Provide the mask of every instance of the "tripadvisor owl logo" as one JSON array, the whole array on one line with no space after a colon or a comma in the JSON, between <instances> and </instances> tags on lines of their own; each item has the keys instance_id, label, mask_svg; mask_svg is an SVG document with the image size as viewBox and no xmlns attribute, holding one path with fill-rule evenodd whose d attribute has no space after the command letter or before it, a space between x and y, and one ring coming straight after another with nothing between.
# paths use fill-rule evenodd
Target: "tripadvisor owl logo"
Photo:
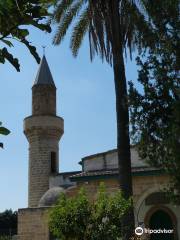
<instances>
[{"instance_id":1,"label":"tripadvisor owl logo","mask_svg":"<svg viewBox=\"0 0 180 240\"><path fill-rule=\"evenodd\" d=\"M143 235L144 233L147 234L173 234L174 230L172 229L153 229L145 228L143 229L142 227L138 226L137 228L136 226L135 233L138 237L139 236Z\"/></svg>"},{"instance_id":2,"label":"tripadvisor owl logo","mask_svg":"<svg viewBox=\"0 0 180 240\"><path fill-rule=\"evenodd\" d=\"M135 233L137 236L141 236L144 232L142 227L136 227L135 232Z\"/></svg>"}]
</instances>

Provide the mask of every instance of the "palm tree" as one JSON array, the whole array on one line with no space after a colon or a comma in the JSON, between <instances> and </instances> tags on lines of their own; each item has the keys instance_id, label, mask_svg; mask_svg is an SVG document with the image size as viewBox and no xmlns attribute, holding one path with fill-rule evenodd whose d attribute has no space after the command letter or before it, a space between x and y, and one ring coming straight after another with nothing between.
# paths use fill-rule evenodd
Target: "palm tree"
<instances>
[{"instance_id":1,"label":"palm tree","mask_svg":"<svg viewBox=\"0 0 180 240\"><path fill-rule=\"evenodd\" d=\"M130 54L136 45L140 49L146 44L144 35L148 33L148 25L145 20L144 14L145 8L142 1L128 0L58 0L52 18L53 23L57 25L57 30L53 40L54 45L60 44L71 24L74 20L74 25L72 29L72 33L70 41L70 46L73 54L75 57L87 32L89 36L90 56L92 60L95 53L100 55L101 59L106 59L107 62L113 66L114 74L114 79L116 99L117 127L117 143L119 172L119 184L125 198L130 198L133 194L132 187L131 164L130 148L129 127L129 118L127 92L126 79L124 61L124 53L126 56L127 50ZM130 226L130 230L123 233L124 237L123 239L129 239L134 228L134 221L133 208L124 220L123 226L128 225Z\"/></svg>"}]
</instances>

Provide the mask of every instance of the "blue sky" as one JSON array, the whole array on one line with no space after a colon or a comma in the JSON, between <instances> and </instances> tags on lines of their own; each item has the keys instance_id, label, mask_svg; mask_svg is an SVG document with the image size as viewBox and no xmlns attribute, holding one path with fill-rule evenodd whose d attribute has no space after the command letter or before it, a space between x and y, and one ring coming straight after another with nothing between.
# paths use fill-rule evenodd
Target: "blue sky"
<instances>
[{"instance_id":1,"label":"blue sky","mask_svg":"<svg viewBox=\"0 0 180 240\"><path fill-rule=\"evenodd\" d=\"M46 34L34 29L30 29L32 43L36 46L40 55L42 56L42 45L46 45L46 57L50 67L57 89L57 114L64 118L65 127L65 131L60 143L60 172L67 171L79 170L80 166L78 163L82 157L99 152L106 151L116 147L116 129L115 98L112 68L97 57L91 63L89 57L89 49L87 39L84 43L79 53L78 58L73 58L69 48L69 41L68 36L60 47L51 45L53 34ZM0 212L10 208L15 209L27 207L28 169L28 143L23 133L23 119L31 114L31 88L38 69L38 65L27 49L16 42L15 48L11 49L12 53L19 58L21 65L21 72L19 73L8 63L4 64L0 64L0 86L1 91L0 98L0 121L11 130L11 134L6 137L0 136L0 141L4 141L5 149L0 150ZM137 70L135 61L126 61L126 69L127 79L136 81L137 77Z\"/></svg>"}]
</instances>

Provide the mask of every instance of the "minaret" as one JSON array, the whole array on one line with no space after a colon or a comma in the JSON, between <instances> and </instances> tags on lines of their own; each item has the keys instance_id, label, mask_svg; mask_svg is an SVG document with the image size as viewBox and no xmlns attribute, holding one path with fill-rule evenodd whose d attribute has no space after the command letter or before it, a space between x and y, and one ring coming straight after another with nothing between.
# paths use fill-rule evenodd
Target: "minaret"
<instances>
[{"instance_id":1,"label":"minaret","mask_svg":"<svg viewBox=\"0 0 180 240\"><path fill-rule=\"evenodd\" d=\"M40 65L34 84L32 88L32 115L24 119L24 132L28 140L29 144L29 167L28 190L28 207L37 207L40 199L45 192L49 189L49 177L53 174L57 173L59 168L59 140L63 134L64 128L64 120L60 117L56 116L56 88L46 59L43 55Z\"/></svg>"}]
</instances>

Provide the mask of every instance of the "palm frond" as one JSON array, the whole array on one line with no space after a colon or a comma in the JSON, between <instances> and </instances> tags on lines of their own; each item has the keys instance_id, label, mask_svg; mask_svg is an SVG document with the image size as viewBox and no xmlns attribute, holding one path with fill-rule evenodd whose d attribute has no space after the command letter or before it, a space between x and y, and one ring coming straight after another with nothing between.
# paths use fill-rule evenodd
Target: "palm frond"
<instances>
[{"instance_id":1,"label":"palm frond","mask_svg":"<svg viewBox=\"0 0 180 240\"><path fill-rule=\"evenodd\" d=\"M138 49L147 48L145 47L150 46L153 44L152 39L153 32L146 17L141 11L134 3L131 7L131 12L132 12L131 16L130 21L133 21L133 25L134 31L132 34L133 35L133 39L132 44L133 42L135 48L135 44L136 45Z\"/></svg>"},{"instance_id":2,"label":"palm frond","mask_svg":"<svg viewBox=\"0 0 180 240\"><path fill-rule=\"evenodd\" d=\"M59 1L57 5L56 5L52 16L51 17L54 23L55 22L60 22L62 17L63 17L65 13L72 4L73 2L73 0L62 0L60 1Z\"/></svg>"},{"instance_id":3,"label":"palm frond","mask_svg":"<svg viewBox=\"0 0 180 240\"><path fill-rule=\"evenodd\" d=\"M97 54L100 54L101 59L103 60L105 55L106 55L106 52L104 40L104 21L102 17L101 12L99 12L96 10L94 11L93 12L93 16L92 27L94 30L94 32L96 36L96 38L93 38L94 42L94 46L95 44L96 46L97 51L96 49Z\"/></svg>"},{"instance_id":4,"label":"palm frond","mask_svg":"<svg viewBox=\"0 0 180 240\"><path fill-rule=\"evenodd\" d=\"M107 61L108 62L110 62L110 53L109 49L110 51L109 45L110 47L110 41L109 36L110 36L108 32L110 28L107 31L106 26L106 22L105 18L107 11L107 2L99 1L94 2L93 0L89 0L90 10L91 15L90 16L91 21L90 22L89 37L90 49L90 53L91 61L94 56L95 53L99 55L103 61L104 57Z\"/></svg>"},{"instance_id":5,"label":"palm frond","mask_svg":"<svg viewBox=\"0 0 180 240\"><path fill-rule=\"evenodd\" d=\"M55 35L53 40L53 44L57 45L58 44L62 41L65 35L73 20L77 15L79 11L80 11L83 6L83 0L79 0L78 2L77 0L75 4L70 4L66 11L62 14L58 27L58 28Z\"/></svg>"},{"instance_id":6,"label":"palm frond","mask_svg":"<svg viewBox=\"0 0 180 240\"><path fill-rule=\"evenodd\" d=\"M97 45L95 44L97 41L97 37L95 33L94 29L91 23L90 22L89 31L89 39L90 55L90 60L92 61L95 55L95 53L98 53Z\"/></svg>"},{"instance_id":7,"label":"palm frond","mask_svg":"<svg viewBox=\"0 0 180 240\"><path fill-rule=\"evenodd\" d=\"M89 25L89 20L88 16L89 8L87 7L82 13L79 18L79 20L73 29L72 35L71 36L70 47L74 56L76 57L78 53L78 51L82 43L82 41L88 29Z\"/></svg>"},{"instance_id":8,"label":"palm frond","mask_svg":"<svg viewBox=\"0 0 180 240\"><path fill-rule=\"evenodd\" d=\"M57 30L54 37L53 42L56 45L60 43L63 39L73 20L76 24L72 27L72 31L70 43L70 47L74 56L76 56L81 45L84 37L88 30L90 51L90 57L92 61L95 54L99 55L103 61L104 57L108 63L112 64L113 53L112 48L113 44L113 36L112 32L114 32L112 18L112 0L60 0L53 14L53 20L57 25ZM124 51L126 56L128 51L131 57L135 47L141 48L149 44L147 41L147 37L150 33L147 18L146 20L147 13L146 4L147 0L119 0L119 21L120 33L120 39L123 51Z\"/></svg>"}]
</instances>

